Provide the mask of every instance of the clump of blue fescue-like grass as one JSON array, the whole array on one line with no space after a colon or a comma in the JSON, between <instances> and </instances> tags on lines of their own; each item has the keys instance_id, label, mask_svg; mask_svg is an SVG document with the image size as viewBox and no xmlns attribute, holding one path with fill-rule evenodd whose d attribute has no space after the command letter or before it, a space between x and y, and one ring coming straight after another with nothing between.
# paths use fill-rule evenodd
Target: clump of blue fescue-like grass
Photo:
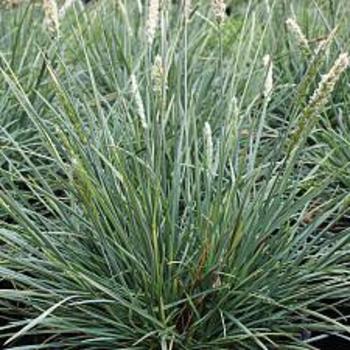
<instances>
[{"instance_id":1,"label":"clump of blue fescue-like grass","mask_svg":"<svg viewBox=\"0 0 350 350\"><path fill-rule=\"evenodd\" d=\"M96 13L67 13L66 22L60 23L60 36L52 38L57 51L46 51L45 80L33 101L6 58L2 58L2 77L40 141L42 159L22 150L21 144L8 137L9 147L15 149L20 160L7 159L13 181L1 183L0 205L12 219L1 226L0 276L11 288L1 290L0 310L7 318L7 324L0 329L5 348L15 348L21 338L25 348L100 349L307 349L313 347L301 339L305 331L347 332L348 328L338 319L327 318L327 310L347 297L349 274L347 262L350 235L345 231L329 239L329 228L348 206L348 196L340 195L322 204L317 218L306 226L305 215L333 178L333 173L323 182L318 181L313 168L305 168L299 156L320 112L309 102L311 94L301 94L308 81L304 80L296 87L279 87L273 71L273 56L263 61L263 43L269 31L256 31L259 13L248 11L239 36L232 41L234 56L224 54L221 43L221 25L205 8L199 8L191 18L183 18L176 8L160 10L160 25L151 41L145 37L145 17L137 12L138 6L116 10L111 2L94 9ZM304 98L305 107L287 106L292 112L284 121L290 126L280 131L270 129L272 106L281 102L281 89ZM207 51L208 37L217 36L217 50ZM309 70L304 79L313 80L318 73ZM1 168L1 177L9 176L9 168ZM315 67L322 55L309 65Z\"/></svg>"}]
</instances>

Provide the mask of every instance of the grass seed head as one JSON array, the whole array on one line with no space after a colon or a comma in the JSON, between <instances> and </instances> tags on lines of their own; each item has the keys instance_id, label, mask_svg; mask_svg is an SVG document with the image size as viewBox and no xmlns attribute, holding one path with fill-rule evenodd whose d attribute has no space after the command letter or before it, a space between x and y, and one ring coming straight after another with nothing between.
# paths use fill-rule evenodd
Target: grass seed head
<instances>
[{"instance_id":1,"label":"grass seed head","mask_svg":"<svg viewBox=\"0 0 350 350\"><path fill-rule=\"evenodd\" d=\"M329 34L327 37L320 41L314 51L314 54L315 56L320 55L324 53L329 49L331 44L333 41L338 30L338 29L337 25Z\"/></svg>"},{"instance_id":2,"label":"grass seed head","mask_svg":"<svg viewBox=\"0 0 350 350\"><path fill-rule=\"evenodd\" d=\"M300 47L307 52L310 52L310 49L308 41L301 28L297 22L295 18L289 18L286 20L286 24L288 29L294 37Z\"/></svg>"},{"instance_id":3,"label":"grass seed head","mask_svg":"<svg viewBox=\"0 0 350 350\"><path fill-rule=\"evenodd\" d=\"M186 21L189 21L192 9L192 1L190 0L183 0L183 6L184 16Z\"/></svg>"},{"instance_id":4,"label":"grass seed head","mask_svg":"<svg viewBox=\"0 0 350 350\"><path fill-rule=\"evenodd\" d=\"M57 35L59 31L59 15L58 8L57 4L55 0L43 0L43 8L45 16L44 21L46 27L50 33Z\"/></svg>"},{"instance_id":5,"label":"grass seed head","mask_svg":"<svg viewBox=\"0 0 350 350\"><path fill-rule=\"evenodd\" d=\"M209 123L205 121L203 133L205 145L205 149L207 166L211 173L213 161L213 148L212 131Z\"/></svg>"},{"instance_id":6,"label":"grass seed head","mask_svg":"<svg viewBox=\"0 0 350 350\"><path fill-rule=\"evenodd\" d=\"M152 87L153 91L158 94L161 94L163 88L163 84L165 80L165 71L161 56L157 55L154 60L151 73Z\"/></svg>"},{"instance_id":7,"label":"grass seed head","mask_svg":"<svg viewBox=\"0 0 350 350\"><path fill-rule=\"evenodd\" d=\"M266 74L264 86L264 91L263 93L265 98L268 99L270 98L273 88L273 62L270 55L265 55L263 59L263 63L265 68L266 68Z\"/></svg>"},{"instance_id":8,"label":"grass seed head","mask_svg":"<svg viewBox=\"0 0 350 350\"><path fill-rule=\"evenodd\" d=\"M130 78L131 80L131 87L132 91L135 101L138 115L140 119L142 127L147 130L147 126L145 110L142 98L140 93L139 88L136 77L133 73Z\"/></svg>"},{"instance_id":9,"label":"grass seed head","mask_svg":"<svg viewBox=\"0 0 350 350\"><path fill-rule=\"evenodd\" d=\"M318 112L324 107L334 89L335 85L339 79L342 74L349 65L350 61L348 53L343 53L339 55L339 56L333 66L327 74L323 75L321 80L317 88L311 97L309 102L309 106L313 111Z\"/></svg>"},{"instance_id":10,"label":"grass seed head","mask_svg":"<svg viewBox=\"0 0 350 350\"><path fill-rule=\"evenodd\" d=\"M212 0L212 9L215 17L218 22L220 23L224 21L226 16L226 6L224 1L222 0Z\"/></svg>"},{"instance_id":11,"label":"grass seed head","mask_svg":"<svg viewBox=\"0 0 350 350\"><path fill-rule=\"evenodd\" d=\"M146 24L146 36L148 44L151 46L154 40L155 35L159 24L160 0L149 0L149 5L148 16Z\"/></svg>"}]
</instances>

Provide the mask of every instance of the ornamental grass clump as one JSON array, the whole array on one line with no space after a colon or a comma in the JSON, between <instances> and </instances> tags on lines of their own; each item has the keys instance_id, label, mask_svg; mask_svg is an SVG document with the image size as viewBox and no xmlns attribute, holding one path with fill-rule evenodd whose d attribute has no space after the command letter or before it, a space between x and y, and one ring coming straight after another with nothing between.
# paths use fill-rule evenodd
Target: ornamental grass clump
<instances>
[{"instance_id":1,"label":"ornamental grass clump","mask_svg":"<svg viewBox=\"0 0 350 350\"><path fill-rule=\"evenodd\" d=\"M65 16L61 28L69 28L52 60L46 58L44 76L34 93L25 85L7 59L3 58L0 73L16 110L22 113L36 138L34 144L24 145L8 131L4 150L17 152L0 170L0 207L8 217L0 229L0 340L6 349L128 349L132 350L233 349L312 349L312 338L305 342L302 335L317 332L348 333L349 329L340 318L329 318L326 313L347 301L350 274L348 268L349 230L343 230L330 239L330 227L348 207L348 194L337 194L323 202L315 219L306 225L304 219L313 203L320 198L335 174L314 182L318 164L305 166L297 151L292 158L285 150L291 135L277 129L271 137L271 125L278 111L293 111L284 118L297 119L299 115L278 93L286 87L279 84L276 55L266 56L263 45L252 45L267 38L269 31L257 31L257 14L249 7L243 26L232 44L238 51L234 55L219 50L208 50L208 35L215 26L200 12L185 24L175 7L163 17L160 35L152 37L152 50L145 39L144 17L139 18L137 2L125 7L126 12L116 12L113 0L95 6L92 22L88 11L81 16ZM302 152L308 136L303 133L293 147ZM331 79L329 75L320 91L329 90ZM296 86L289 87L288 93L295 93Z\"/></svg>"}]
</instances>

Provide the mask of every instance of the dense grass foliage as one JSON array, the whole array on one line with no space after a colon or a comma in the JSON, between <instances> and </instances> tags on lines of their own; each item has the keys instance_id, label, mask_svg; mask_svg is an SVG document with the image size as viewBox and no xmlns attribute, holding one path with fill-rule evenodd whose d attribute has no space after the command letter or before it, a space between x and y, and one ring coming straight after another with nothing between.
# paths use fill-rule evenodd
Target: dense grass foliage
<instances>
[{"instance_id":1,"label":"dense grass foliage","mask_svg":"<svg viewBox=\"0 0 350 350\"><path fill-rule=\"evenodd\" d=\"M189 13L180 4L164 3L152 38L149 8L143 1L105 1L82 6L76 4L60 17L58 33L54 21L48 21L40 5L24 1L21 6L0 12L0 341L5 349L125 349L135 350L226 349L316 349L314 340L332 333L348 338L347 311L350 296L349 243L350 134L347 71L348 30L346 1L262 1L232 3L229 17L222 21L205 1L194 3ZM304 33L305 42L285 23L291 17Z\"/></svg>"}]
</instances>

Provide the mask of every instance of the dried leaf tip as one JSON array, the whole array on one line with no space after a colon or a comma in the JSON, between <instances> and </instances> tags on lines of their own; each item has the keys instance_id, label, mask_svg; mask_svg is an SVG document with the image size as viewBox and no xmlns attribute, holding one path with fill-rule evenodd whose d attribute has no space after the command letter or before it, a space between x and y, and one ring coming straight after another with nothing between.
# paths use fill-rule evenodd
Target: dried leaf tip
<instances>
[{"instance_id":1,"label":"dried leaf tip","mask_svg":"<svg viewBox=\"0 0 350 350\"><path fill-rule=\"evenodd\" d=\"M160 2L159 0L149 0L148 19L147 17L146 28L146 35L147 41L149 45L152 45L159 23Z\"/></svg>"}]
</instances>

